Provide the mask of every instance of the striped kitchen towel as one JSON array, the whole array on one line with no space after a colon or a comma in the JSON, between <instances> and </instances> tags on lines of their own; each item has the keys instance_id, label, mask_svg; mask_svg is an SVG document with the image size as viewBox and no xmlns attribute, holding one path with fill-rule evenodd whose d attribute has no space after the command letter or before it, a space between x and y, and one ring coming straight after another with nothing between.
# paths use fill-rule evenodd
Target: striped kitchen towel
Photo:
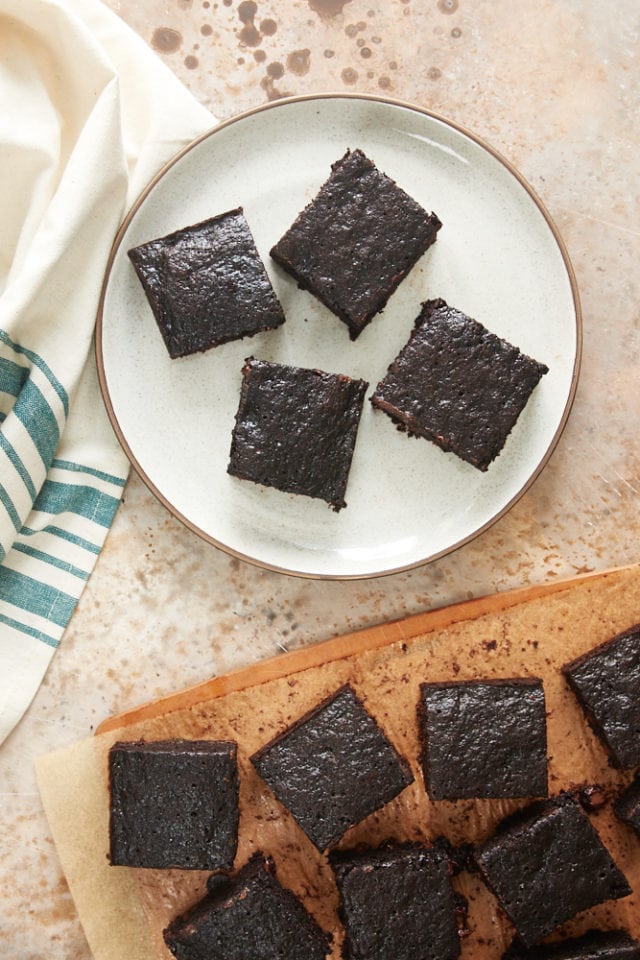
<instances>
[{"instance_id":1,"label":"striped kitchen towel","mask_svg":"<svg viewBox=\"0 0 640 960\"><path fill-rule=\"evenodd\" d=\"M125 211L159 168L184 145L216 122L137 36L98 0L0 0L0 491L0 743L12 729L32 700L96 562L122 496L129 465L108 423L98 387L92 341L100 290L110 248Z\"/></svg>"}]
</instances>

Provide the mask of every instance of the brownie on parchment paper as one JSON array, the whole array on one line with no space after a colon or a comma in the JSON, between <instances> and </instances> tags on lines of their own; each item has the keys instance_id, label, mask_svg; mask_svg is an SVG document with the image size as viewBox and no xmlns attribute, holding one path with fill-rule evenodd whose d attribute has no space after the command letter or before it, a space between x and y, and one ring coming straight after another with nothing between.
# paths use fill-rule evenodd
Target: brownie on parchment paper
<instances>
[{"instance_id":1,"label":"brownie on parchment paper","mask_svg":"<svg viewBox=\"0 0 640 960\"><path fill-rule=\"evenodd\" d=\"M640 838L640 776L636 775L635 779L632 782L618 797L614 803L614 811L617 817L631 827Z\"/></svg>"},{"instance_id":2,"label":"brownie on parchment paper","mask_svg":"<svg viewBox=\"0 0 640 960\"><path fill-rule=\"evenodd\" d=\"M166 944L178 960L263 960L270 957L279 960L323 960L330 951L331 937L323 932L294 893L281 885L277 878L273 859L258 851L234 877L216 876L207 896L186 913L172 921L163 933Z\"/></svg>"},{"instance_id":3,"label":"brownie on parchment paper","mask_svg":"<svg viewBox=\"0 0 640 960\"><path fill-rule=\"evenodd\" d=\"M515 940L501 960L640 960L640 944L624 930L589 930L581 936L538 946L527 948Z\"/></svg>"},{"instance_id":4,"label":"brownie on parchment paper","mask_svg":"<svg viewBox=\"0 0 640 960\"><path fill-rule=\"evenodd\" d=\"M631 894L631 888L576 799L571 794L562 794L548 800L532 804L519 813L503 821L494 835L475 849L474 858L484 879L515 927L522 942L531 947L577 913L610 899L618 899Z\"/></svg>"},{"instance_id":5,"label":"brownie on parchment paper","mask_svg":"<svg viewBox=\"0 0 640 960\"><path fill-rule=\"evenodd\" d=\"M239 812L238 804L239 788L236 743L232 741L186 740L115 742L109 753L110 811L110 863L117 866L206 870L228 869L232 867L237 847Z\"/></svg>"},{"instance_id":6,"label":"brownie on parchment paper","mask_svg":"<svg viewBox=\"0 0 640 960\"><path fill-rule=\"evenodd\" d=\"M271 251L272 258L295 278L300 287L311 292L347 325L351 339L355 340L375 315L382 310L392 293L421 256L435 240L442 225L435 213L428 213L360 150L349 151L332 165L332 174Z\"/></svg>"},{"instance_id":7,"label":"brownie on parchment paper","mask_svg":"<svg viewBox=\"0 0 640 960\"><path fill-rule=\"evenodd\" d=\"M346 932L342 955L345 960L454 960L460 953L457 917L458 901L451 884L450 863L444 848L437 845L428 848L415 843L403 844L388 843L376 849L363 848L352 851L338 851L330 853L330 863L334 871L340 895L339 913Z\"/></svg>"},{"instance_id":8,"label":"brownie on parchment paper","mask_svg":"<svg viewBox=\"0 0 640 960\"><path fill-rule=\"evenodd\" d=\"M259 254L242 208L237 208L143 244L127 251L143 287L170 356L173 359L204 351L226 342L239 339L280 326L286 319Z\"/></svg>"},{"instance_id":9,"label":"brownie on parchment paper","mask_svg":"<svg viewBox=\"0 0 640 960\"><path fill-rule=\"evenodd\" d=\"M237 477L275 488L285 492L323 499L337 511L346 506L345 495L367 383L344 375L261 360L249 356L243 366L241 393L232 436L228 473Z\"/></svg>"},{"instance_id":10,"label":"brownie on parchment paper","mask_svg":"<svg viewBox=\"0 0 640 960\"><path fill-rule=\"evenodd\" d=\"M622 769L629 769L640 766L640 624L636 624L608 640L571 662L563 666L562 671L585 713L588 721L605 746L614 765Z\"/></svg>"},{"instance_id":11,"label":"brownie on parchment paper","mask_svg":"<svg viewBox=\"0 0 640 960\"><path fill-rule=\"evenodd\" d=\"M446 452L452 452L482 471L486 471L491 463L500 453L510 433L542 376L548 372L547 366L522 353L519 348L492 333L480 323L440 299L424 302L409 340L392 363L371 398L373 406L383 411L399 426L410 434L430 440Z\"/></svg>"},{"instance_id":12,"label":"brownie on parchment paper","mask_svg":"<svg viewBox=\"0 0 640 960\"><path fill-rule=\"evenodd\" d=\"M349 684L345 684L272 740L251 757L252 763L278 799L285 806L318 849L322 851L334 847L348 828L356 824L391 800L414 780L407 763L397 752Z\"/></svg>"},{"instance_id":13,"label":"brownie on parchment paper","mask_svg":"<svg viewBox=\"0 0 640 960\"><path fill-rule=\"evenodd\" d=\"M535 679L507 679L421 683L418 710L419 731L422 748L422 764L426 789L432 800L453 800L465 798L500 798L543 797L547 795L547 754L545 701L542 681Z\"/></svg>"}]
</instances>

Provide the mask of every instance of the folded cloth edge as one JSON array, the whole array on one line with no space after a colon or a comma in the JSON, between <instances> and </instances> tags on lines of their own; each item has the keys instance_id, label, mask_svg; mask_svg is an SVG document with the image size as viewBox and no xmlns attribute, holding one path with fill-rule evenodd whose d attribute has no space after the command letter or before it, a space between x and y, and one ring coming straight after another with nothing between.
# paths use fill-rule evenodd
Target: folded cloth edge
<instances>
[{"instance_id":1,"label":"folded cloth edge","mask_svg":"<svg viewBox=\"0 0 640 960\"><path fill-rule=\"evenodd\" d=\"M10 249L0 240L0 661L0 743L10 733L34 697L96 563L121 499L130 466L112 431L100 396L91 337L107 258L122 216L146 184L177 151L217 122L130 28L98 0L0 0L0 21L3 25L3 63L0 67L0 108L17 76L21 90L34 95L20 104L20 123L0 125L4 190L15 189L23 207L14 201L10 209L23 218L8 231ZM50 137L46 157L53 166L43 174L42 153L31 167L28 161L43 129Z\"/></svg>"}]
</instances>

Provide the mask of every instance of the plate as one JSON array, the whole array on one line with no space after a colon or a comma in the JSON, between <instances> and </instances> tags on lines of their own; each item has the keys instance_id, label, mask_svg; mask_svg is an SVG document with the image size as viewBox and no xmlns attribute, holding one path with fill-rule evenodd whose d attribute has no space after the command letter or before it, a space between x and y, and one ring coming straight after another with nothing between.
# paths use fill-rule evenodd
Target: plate
<instances>
[{"instance_id":1,"label":"plate","mask_svg":"<svg viewBox=\"0 0 640 960\"><path fill-rule=\"evenodd\" d=\"M115 240L105 279L97 324L97 359L101 387L112 424L137 473L167 508L197 534L233 555L282 572L316 578L363 578L398 572L440 557L478 535L511 507L544 467L564 427L577 386L582 324L575 280L562 240L539 199L513 167L476 136L445 119L403 103L373 97L328 95L281 100L226 121L187 147L159 173L133 207ZM365 378L370 383L369 396L408 337L422 301L440 296L549 367L497 459L485 474L422 439L409 439L365 400L346 496L347 506L337 514L322 501L272 490L226 474L244 359L250 356ZM444 223L436 241L357 340L350 342L346 326L280 270L269 258L269 250L329 175L331 164L349 149L360 148L389 176ZM241 205L288 320L281 328L178 360L170 359L127 253L128 248Z\"/></svg>"}]
</instances>

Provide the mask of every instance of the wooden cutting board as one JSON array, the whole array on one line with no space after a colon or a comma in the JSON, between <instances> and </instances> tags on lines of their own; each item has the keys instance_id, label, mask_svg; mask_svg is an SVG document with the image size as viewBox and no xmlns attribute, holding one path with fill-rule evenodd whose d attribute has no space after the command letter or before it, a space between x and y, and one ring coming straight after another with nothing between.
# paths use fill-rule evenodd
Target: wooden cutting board
<instances>
[{"instance_id":1,"label":"wooden cutting board","mask_svg":"<svg viewBox=\"0 0 640 960\"><path fill-rule=\"evenodd\" d=\"M249 761L250 754L343 682L349 681L413 769L415 780L400 796L347 833L340 846L381 842L387 838L429 840L444 834L451 842L477 841L491 833L500 820L525 802L496 800L431 802L425 794L417 757L416 705L420 681L528 676L543 678L548 716L549 787L552 793L591 783L601 784L610 797L631 779L613 770L560 674L561 665L640 620L640 566L635 566L503 593L382 625L301 649L212 680L103 721L95 737L37 760L37 774L44 805L72 894L96 960L167 960L170 956L162 941L162 930L169 920L203 895L206 874L198 872L142 870L108 866L108 830L107 753L113 741L138 738L207 737L237 740L241 779L240 838L236 865L240 867L257 848L274 855L280 879L300 896L322 926L335 934L334 957L338 958L341 934L336 915L337 895L328 864L258 778ZM592 820L635 891L630 897L593 908L568 923L561 932L574 935L592 927L624 926L640 938L640 841L613 816L610 802ZM464 872L454 883L469 902L469 935L462 943L462 960L498 960L514 932L478 876Z\"/></svg>"}]
</instances>

